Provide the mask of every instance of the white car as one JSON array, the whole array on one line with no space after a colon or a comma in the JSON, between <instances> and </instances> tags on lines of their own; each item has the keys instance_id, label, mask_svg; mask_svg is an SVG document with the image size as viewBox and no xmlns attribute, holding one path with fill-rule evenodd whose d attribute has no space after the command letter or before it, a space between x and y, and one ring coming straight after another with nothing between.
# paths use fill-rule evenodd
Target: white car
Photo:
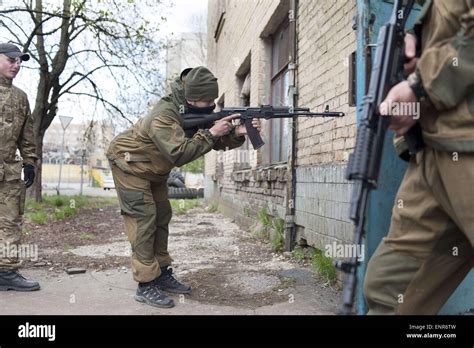
<instances>
[{"instance_id":1,"label":"white car","mask_svg":"<svg viewBox=\"0 0 474 348\"><path fill-rule=\"evenodd\" d=\"M115 184L112 176L109 176L104 178L104 184L103 189L106 190L115 189Z\"/></svg>"}]
</instances>

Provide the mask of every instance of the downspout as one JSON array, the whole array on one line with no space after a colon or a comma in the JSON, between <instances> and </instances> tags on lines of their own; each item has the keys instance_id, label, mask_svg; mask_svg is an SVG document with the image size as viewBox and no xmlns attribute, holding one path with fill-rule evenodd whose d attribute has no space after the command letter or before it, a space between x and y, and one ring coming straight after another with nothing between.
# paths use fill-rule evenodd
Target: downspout
<instances>
[{"instance_id":1,"label":"downspout","mask_svg":"<svg viewBox=\"0 0 474 348\"><path fill-rule=\"evenodd\" d=\"M295 164L296 160L296 117L288 120L290 128L289 141L289 147L287 165L287 174L288 172L287 182L285 223L285 250L290 252L294 248L296 236L295 213L296 185L296 168ZM290 0L289 23L289 43L290 47L289 51L290 55L288 68L289 78L288 100L293 107L297 106L296 66L297 56L297 25L296 20L297 16L298 0Z\"/></svg>"}]
</instances>

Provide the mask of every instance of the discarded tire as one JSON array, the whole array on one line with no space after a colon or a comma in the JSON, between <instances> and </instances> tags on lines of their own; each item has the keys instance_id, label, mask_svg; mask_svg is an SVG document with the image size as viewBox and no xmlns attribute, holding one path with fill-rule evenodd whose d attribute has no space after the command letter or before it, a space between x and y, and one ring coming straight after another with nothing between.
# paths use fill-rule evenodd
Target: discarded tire
<instances>
[{"instance_id":1,"label":"discarded tire","mask_svg":"<svg viewBox=\"0 0 474 348\"><path fill-rule=\"evenodd\" d=\"M204 196L203 193L203 189L187 188L168 187L168 194L170 199L190 199L201 198Z\"/></svg>"},{"instance_id":2,"label":"discarded tire","mask_svg":"<svg viewBox=\"0 0 474 348\"><path fill-rule=\"evenodd\" d=\"M170 186L180 188L185 188L185 180L183 176L180 172L174 171L172 171L169 176L167 182L168 186Z\"/></svg>"},{"instance_id":3,"label":"discarded tire","mask_svg":"<svg viewBox=\"0 0 474 348\"><path fill-rule=\"evenodd\" d=\"M181 188L185 188L185 185L180 179L176 178L169 178L167 183L169 187Z\"/></svg>"}]
</instances>

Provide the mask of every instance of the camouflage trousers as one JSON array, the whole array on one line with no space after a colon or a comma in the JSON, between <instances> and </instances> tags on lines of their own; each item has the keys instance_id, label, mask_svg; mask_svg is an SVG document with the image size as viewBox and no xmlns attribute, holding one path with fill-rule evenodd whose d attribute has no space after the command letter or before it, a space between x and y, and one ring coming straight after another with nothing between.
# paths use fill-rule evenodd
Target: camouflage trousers
<instances>
[{"instance_id":1,"label":"camouflage trousers","mask_svg":"<svg viewBox=\"0 0 474 348\"><path fill-rule=\"evenodd\" d=\"M132 251L131 264L134 280L138 282L148 282L153 280L161 274L160 268L171 265L172 259L168 252L168 238L169 234L168 225L172 216L172 210L168 197L167 176L163 176L158 182L153 182L124 172L111 162L109 161L120 204L121 211L124 221Z\"/></svg>"},{"instance_id":2,"label":"camouflage trousers","mask_svg":"<svg viewBox=\"0 0 474 348\"><path fill-rule=\"evenodd\" d=\"M4 181L0 182L0 271L6 271L17 270L20 266L20 261L18 257L15 253L7 252L10 247L15 245L18 246L20 242L21 232L22 216L24 212L24 206L26 189L23 180L14 180L12 181Z\"/></svg>"},{"instance_id":3,"label":"camouflage trousers","mask_svg":"<svg viewBox=\"0 0 474 348\"><path fill-rule=\"evenodd\" d=\"M469 272L474 265L474 214L472 210L474 205L474 154L463 153L455 154L435 150L427 146L416 158L412 158L395 200L389 234L381 243L369 262L364 286L365 294L370 314L436 314Z\"/></svg>"}]
</instances>

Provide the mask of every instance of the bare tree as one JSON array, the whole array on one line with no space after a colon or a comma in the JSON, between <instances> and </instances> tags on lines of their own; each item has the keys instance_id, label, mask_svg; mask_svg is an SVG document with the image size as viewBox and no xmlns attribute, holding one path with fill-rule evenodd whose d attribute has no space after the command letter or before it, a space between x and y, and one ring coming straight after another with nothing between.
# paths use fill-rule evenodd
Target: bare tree
<instances>
[{"instance_id":1,"label":"bare tree","mask_svg":"<svg viewBox=\"0 0 474 348\"><path fill-rule=\"evenodd\" d=\"M90 98L101 103L104 109L114 117L119 116L129 121L146 109L146 103L151 95L161 94L164 82L159 70L159 57L165 45L157 36L158 26L166 18L156 15L163 4L158 0L153 1L153 23L146 20L145 16L150 13L150 3L130 0L62 0L62 4L45 0L23 0L20 5L0 8L0 22L9 33L10 41L22 47L24 52L29 52L39 73L36 98L32 113L35 121L35 131L37 151L40 158L37 170L37 179L33 194L37 201L41 201L41 166L43 139L45 132L58 113L58 103L66 94Z\"/></svg>"}]
</instances>

